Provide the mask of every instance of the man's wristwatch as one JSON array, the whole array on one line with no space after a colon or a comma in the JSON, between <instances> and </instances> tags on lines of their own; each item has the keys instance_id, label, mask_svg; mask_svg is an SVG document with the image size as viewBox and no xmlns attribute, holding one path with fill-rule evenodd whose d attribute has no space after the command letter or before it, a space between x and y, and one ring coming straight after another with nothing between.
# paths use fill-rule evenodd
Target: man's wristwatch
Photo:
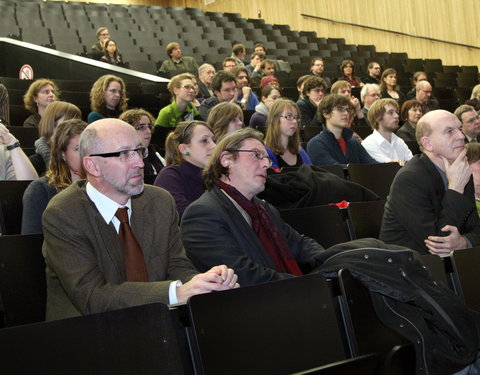
<instances>
[{"instance_id":1,"label":"man's wristwatch","mask_svg":"<svg viewBox=\"0 0 480 375\"><path fill-rule=\"evenodd\" d=\"M6 147L6 149L10 151L21 146L21 145L19 141L16 141L16 142Z\"/></svg>"}]
</instances>

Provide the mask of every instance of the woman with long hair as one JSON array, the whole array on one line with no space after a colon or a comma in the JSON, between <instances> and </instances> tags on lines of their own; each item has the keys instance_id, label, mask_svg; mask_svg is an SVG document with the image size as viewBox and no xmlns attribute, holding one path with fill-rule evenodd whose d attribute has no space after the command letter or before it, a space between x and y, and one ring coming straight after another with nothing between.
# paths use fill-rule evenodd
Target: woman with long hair
<instances>
[{"instance_id":1,"label":"woman with long hair","mask_svg":"<svg viewBox=\"0 0 480 375\"><path fill-rule=\"evenodd\" d=\"M126 110L128 99L126 95L126 86L122 78L110 74L99 77L94 83L90 92L90 104L92 112L87 116L87 122L90 123L103 118L118 118L120 114Z\"/></svg>"},{"instance_id":2,"label":"woman with long hair","mask_svg":"<svg viewBox=\"0 0 480 375\"><path fill-rule=\"evenodd\" d=\"M79 153L79 141L80 135L87 125L86 123L79 119L71 119L60 123L56 128L51 139L51 155L49 167L44 177L32 181L25 191L23 198L22 234L42 233L42 215L50 200L59 192L65 189L78 179L85 177Z\"/></svg>"},{"instance_id":3,"label":"woman with long hair","mask_svg":"<svg viewBox=\"0 0 480 375\"><path fill-rule=\"evenodd\" d=\"M392 68L388 68L382 73L381 78L380 88L381 92L381 98L390 98L396 100L400 107L401 107L406 98L402 91L401 92L400 87L397 83L397 74L396 70Z\"/></svg>"},{"instance_id":4,"label":"woman with long hair","mask_svg":"<svg viewBox=\"0 0 480 375\"><path fill-rule=\"evenodd\" d=\"M123 59L121 55L118 51L116 42L110 39L105 42L103 55L100 60L103 62L106 62L114 65L118 65L122 63L123 63Z\"/></svg>"},{"instance_id":5,"label":"woman with long hair","mask_svg":"<svg viewBox=\"0 0 480 375\"><path fill-rule=\"evenodd\" d=\"M364 85L364 84L360 79L360 78L354 75L355 69L355 65L353 61L348 59L342 61L340 68L341 73L341 77L339 77L339 80L343 80L348 82L351 86L352 87L360 87Z\"/></svg>"},{"instance_id":6,"label":"woman with long hair","mask_svg":"<svg viewBox=\"0 0 480 375\"><path fill-rule=\"evenodd\" d=\"M25 108L32 113L23 123L23 127L31 127L38 128L41 119L48 105L56 100L59 94L58 88L53 81L46 79L38 79L31 84L28 89L23 98Z\"/></svg>"},{"instance_id":7,"label":"woman with long hair","mask_svg":"<svg viewBox=\"0 0 480 375\"><path fill-rule=\"evenodd\" d=\"M465 104L471 105L477 111L479 111L480 109L480 84L477 85L473 87L470 99L465 102Z\"/></svg>"},{"instance_id":8,"label":"woman with long hair","mask_svg":"<svg viewBox=\"0 0 480 375\"><path fill-rule=\"evenodd\" d=\"M207 122L212 128L215 138L216 144L228 134L241 128L244 126L243 121L244 119L243 112L239 106L230 102L223 102L218 104L210 111Z\"/></svg>"},{"instance_id":9,"label":"woman with long hair","mask_svg":"<svg viewBox=\"0 0 480 375\"><path fill-rule=\"evenodd\" d=\"M42 176L46 170L49 164L51 151L50 140L54 132L56 126L63 121L73 119L81 119L82 113L78 107L68 102L56 101L49 105L46 110L40 121L39 128L39 132L40 138L35 141L35 154L30 156L32 163L40 176Z\"/></svg>"},{"instance_id":10,"label":"woman with long hair","mask_svg":"<svg viewBox=\"0 0 480 375\"><path fill-rule=\"evenodd\" d=\"M119 119L128 123L134 127L141 139L143 146L148 148L148 156L144 160L144 180L149 183L153 182L155 177L166 164L165 160L164 160L151 143L154 119L152 115L147 111L143 109L130 109L120 115Z\"/></svg>"},{"instance_id":11,"label":"woman with long hair","mask_svg":"<svg viewBox=\"0 0 480 375\"><path fill-rule=\"evenodd\" d=\"M180 123L168 136L166 142L166 155L167 167L163 168L156 179L154 184L163 188L170 192L174 197L180 218L184 211L189 204L200 197L204 191L203 179L201 173L215 147L214 136L211 128L206 122L193 120L193 121Z\"/></svg>"},{"instance_id":12,"label":"woman with long hair","mask_svg":"<svg viewBox=\"0 0 480 375\"><path fill-rule=\"evenodd\" d=\"M300 123L300 111L298 105L291 100L283 99L279 99L273 104L268 117L267 130L265 142L266 148L269 155L272 160L272 169L279 171L282 167L297 166L304 164L313 165L306 152L301 146L299 125Z\"/></svg>"}]
</instances>

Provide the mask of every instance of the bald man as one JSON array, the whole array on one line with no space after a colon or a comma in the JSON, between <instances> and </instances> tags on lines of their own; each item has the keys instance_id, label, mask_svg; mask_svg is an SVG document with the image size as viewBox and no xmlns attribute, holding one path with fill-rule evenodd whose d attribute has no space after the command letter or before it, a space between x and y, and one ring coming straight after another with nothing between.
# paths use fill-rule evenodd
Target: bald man
<instances>
[{"instance_id":1,"label":"bald man","mask_svg":"<svg viewBox=\"0 0 480 375\"><path fill-rule=\"evenodd\" d=\"M424 108L424 113L434 110L439 109L439 105L438 100L432 97L432 86L428 81L424 80L420 81L416 84L416 95L415 99L421 102Z\"/></svg>"},{"instance_id":2,"label":"bald man","mask_svg":"<svg viewBox=\"0 0 480 375\"><path fill-rule=\"evenodd\" d=\"M186 256L180 237L177 212L173 198L165 190L143 183L143 160L147 151L132 125L116 119L103 119L90 124L82 134L80 140L80 155L88 179L78 181L52 199L43 216L44 234L44 251L47 267L47 319L59 319L157 302L168 304L186 301L191 295L229 289L237 286L237 277L232 270L224 266L217 266L202 274L198 273ZM132 259L131 247L120 241L119 231L127 231L125 225L130 226L137 243L137 251ZM115 216L121 208L127 208L127 225Z\"/></svg>"},{"instance_id":3,"label":"bald man","mask_svg":"<svg viewBox=\"0 0 480 375\"><path fill-rule=\"evenodd\" d=\"M399 171L392 184L385 208L380 237L386 243L402 245L423 253L446 254L455 250L480 245L480 223L475 204L474 186L464 147L464 136L461 130L461 123L455 115L445 110L436 110L428 113L421 118L416 127L416 138L423 151L420 155L416 155Z\"/></svg>"}]
</instances>

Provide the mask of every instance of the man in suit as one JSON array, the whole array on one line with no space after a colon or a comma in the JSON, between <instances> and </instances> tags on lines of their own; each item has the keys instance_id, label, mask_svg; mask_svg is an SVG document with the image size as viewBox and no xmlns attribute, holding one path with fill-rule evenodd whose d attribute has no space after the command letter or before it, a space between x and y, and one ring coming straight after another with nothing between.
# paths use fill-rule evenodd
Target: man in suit
<instances>
[{"instance_id":1,"label":"man in suit","mask_svg":"<svg viewBox=\"0 0 480 375\"><path fill-rule=\"evenodd\" d=\"M235 269L241 285L251 285L294 277L314 269L321 264L326 253L320 244L309 238L302 236L284 222L275 208L267 203L256 198L257 194L265 189L267 170L272 164L262 141L262 134L250 128L244 128L225 137L216 147L204 172L204 178L207 191L184 212L181 224L182 237L188 256L200 270L206 270L219 262Z\"/></svg>"},{"instance_id":2,"label":"man in suit","mask_svg":"<svg viewBox=\"0 0 480 375\"><path fill-rule=\"evenodd\" d=\"M480 117L479 115L472 106L464 104L460 106L456 109L454 113L461 122L462 124L462 131L465 136L465 143L474 142L480 142Z\"/></svg>"},{"instance_id":3,"label":"man in suit","mask_svg":"<svg viewBox=\"0 0 480 375\"><path fill-rule=\"evenodd\" d=\"M211 87L212 81L215 74L215 69L211 64L205 63L199 67L198 72L199 79L198 84L200 92L198 96L200 98L208 99L214 95L213 91Z\"/></svg>"},{"instance_id":4,"label":"man in suit","mask_svg":"<svg viewBox=\"0 0 480 375\"><path fill-rule=\"evenodd\" d=\"M228 289L237 286L234 271L224 266L215 267L200 275L186 257L178 228L178 218L173 197L163 189L143 184L143 160L145 149L135 129L123 121L115 119L103 119L90 124L81 135L79 152L88 179L78 181L52 199L43 216L44 234L44 252L46 260L47 288L47 319L59 319L86 314L95 313L155 302L170 303L185 302L191 295ZM129 251L130 247L121 241L119 234L126 226L116 216L121 207L127 207L128 221L138 243L135 257Z\"/></svg>"},{"instance_id":5,"label":"man in suit","mask_svg":"<svg viewBox=\"0 0 480 375\"><path fill-rule=\"evenodd\" d=\"M461 123L452 113L442 110L436 110L428 113L419 120L416 129L417 140L423 151L421 155L416 155L399 171L392 184L385 208L381 231L380 239L387 243L405 246L423 253L446 254L454 250L480 245L480 223L475 204L474 186L464 147L464 136L461 130Z\"/></svg>"}]
</instances>

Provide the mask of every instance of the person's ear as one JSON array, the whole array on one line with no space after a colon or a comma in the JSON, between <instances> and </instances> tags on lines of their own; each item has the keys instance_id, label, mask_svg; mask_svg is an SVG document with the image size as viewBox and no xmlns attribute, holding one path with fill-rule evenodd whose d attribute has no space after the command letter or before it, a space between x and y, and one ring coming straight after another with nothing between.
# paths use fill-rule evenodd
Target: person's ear
<instances>
[{"instance_id":1,"label":"person's ear","mask_svg":"<svg viewBox=\"0 0 480 375\"><path fill-rule=\"evenodd\" d=\"M82 162L85 172L95 177L97 177L101 176L101 172L96 160L95 157L87 156L85 156Z\"/></svg>"},{"instance_id":2,"label":"person's ear","mask_svg":"<svg viewBox=\"0 0 480 375\"><path fill-rule=\"evenodd\" d=\"M423 137L422 137L420 142L424 150L431 152L433 151L433 148L431 143L429 137L425 136Z\"/></svg>"},{"instance_id":3,"label":"person's ear","mask_svg":"<svg viewBox=\"0 0 480 375\"><path fill-rule=\"evenodd\" d=\"M233 160L233 156L230 152L226 151L223 151L220 156L220 163L223 167L227 168L231 165Z\"/></svg>"},{"instance_id":4,"label":"person's ear","mask_svg":"<svg viewBox=\"0 0 480 375\"><path fill-rule=\"evenodd\" d=\"M184 155L188 152L188 145L182 143L178 145L178 149L181 154Z\"/></svg>"}]
</instances>

